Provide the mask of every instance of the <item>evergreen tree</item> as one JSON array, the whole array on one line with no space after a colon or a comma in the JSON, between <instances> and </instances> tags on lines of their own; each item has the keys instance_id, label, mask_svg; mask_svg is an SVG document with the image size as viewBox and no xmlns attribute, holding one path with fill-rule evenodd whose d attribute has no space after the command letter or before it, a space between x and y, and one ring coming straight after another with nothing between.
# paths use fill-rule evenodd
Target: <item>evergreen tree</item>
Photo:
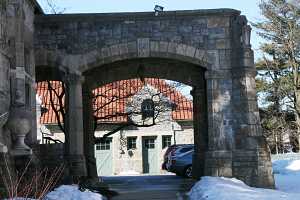
<instances>
[{"instance_id":1,"label":"evergreen tree","mask_svg":"<svg viewBox=\"0 0 300 200\"><path fill-rule=\"evenodd\" d=\"M255 27L259 29L259 34L265 41L260 48L263 53L262 57L257 63L257 67L261 72L257 87L258 85L258 90L264 93L269 104L267 110L269 115L273 117L268 119L278 121L278 123L271 123L268 121L268 125L271 130L281 134L284 128L288 128L289 124L286 120L291 118L284 116L291 111L294 115L294 125L290 125L296 129L295 133L298 138L298 143L299 145L300 133L300 82L299 78L300 56L300 8L298 5L297 1L279 0L262 0L259 6L265 21L254 24ZM277 127L279 123L281 127Z\"/></svg>"}]
</instances>

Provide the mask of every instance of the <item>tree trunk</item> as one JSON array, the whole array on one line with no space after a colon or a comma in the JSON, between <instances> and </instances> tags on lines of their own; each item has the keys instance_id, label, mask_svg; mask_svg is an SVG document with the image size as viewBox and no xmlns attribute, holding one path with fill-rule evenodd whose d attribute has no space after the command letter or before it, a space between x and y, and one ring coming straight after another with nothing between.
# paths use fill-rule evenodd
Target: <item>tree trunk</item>
<instances>
[{"instance_id":1,"label":"tree trunk","mask_svg":"<svg viewBox=\"0 0 300 200\"><path fill-rule=\"evenodd\" d=\"M298 77L298 73L294 73L294 76L297 76L295 77L294 78L295 82L294 80L296 86L295 87L295 116L297 128L298 144L298 150L300 153L300 87L298 86L299 84Z\"/></svg>"},{"instance_id":2,"label":"tree trunk","mask_svg":"<svg viewBox=\"0 0 300 200\"><path fill-rule=\"evenodd\" d=\"M279 153L278 148L278 141L277 134L273 132L275 131L273 129L272 131L275 142L275 146L276 152L277 155Z\"/></svg>"}]
</instances>

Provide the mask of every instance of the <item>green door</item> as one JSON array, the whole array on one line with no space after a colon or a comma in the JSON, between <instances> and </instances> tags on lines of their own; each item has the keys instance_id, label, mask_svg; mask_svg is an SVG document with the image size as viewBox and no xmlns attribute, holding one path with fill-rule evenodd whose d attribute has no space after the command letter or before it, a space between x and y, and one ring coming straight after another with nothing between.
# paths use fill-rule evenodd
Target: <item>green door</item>
<instances>
[{"instance_id":1,"label":"green door","mask_svg":"<svg viewBox=\"0 0 300 200\"><path fill-rule=\"evenodd\" d=\"M157 150L156 137L143 137L143 172L146 173L152 174L156 174L159 172L158 165L158 159Z\"/></svg>"},{"instance_id":2,"label":"green door","mask_svg":"<svg viewBox=\"0 0 300 200\"><path fill-rule=\"evenodd\" d=\"M111 143L112 145L112 139L110 138L108 138L104 141L100 142L95 145L95 153L97 168L97 172L99 176L108 176L113 175L112 158L112 148Z\"/></svg>"}]
</instances>

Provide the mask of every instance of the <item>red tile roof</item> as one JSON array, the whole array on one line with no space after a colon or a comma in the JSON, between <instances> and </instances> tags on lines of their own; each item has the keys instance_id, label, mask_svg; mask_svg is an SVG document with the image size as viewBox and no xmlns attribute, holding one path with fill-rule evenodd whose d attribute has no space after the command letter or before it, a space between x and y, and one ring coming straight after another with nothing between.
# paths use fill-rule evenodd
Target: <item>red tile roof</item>
<instances>
[{"instance_id":1,"label":"red tile roof","mask_svg":"<svg viewBox=\"0 0 300 200\"><path fill-rule=\"evenodd\" d=\"M104 122L115 122L113 123L125 122L128 117L121 114L125 112L126 104L129 100L134 95L143 88L144 84L148 84L157 90L161 94L169 98L171 102L175 103L176 107L172 112L172 116L174 120L193 120L193 114L192 101L188 99L177 90L176 91L176 87L170 86L165 80L159 79L149 78L145 78L144 83L139 79L123 80L108 84L104 86L98 88L93 91L95 97L93 103L93 107L96 112L96 116L99 117L99 121ZM37 85L37 93L41 98L42 102L42 106L49 110L41 117L41 123L46 124L53 124L57 123L57 118L56 120L55 114L51 107L50 100L50 94L47 82L38 82ZM59 95L62 91L62 83L57 81L51 81L52 87L56 89ZM56 108L60 109L59 108L58 98L53 98Z\"/></svg>"}]
</instances>

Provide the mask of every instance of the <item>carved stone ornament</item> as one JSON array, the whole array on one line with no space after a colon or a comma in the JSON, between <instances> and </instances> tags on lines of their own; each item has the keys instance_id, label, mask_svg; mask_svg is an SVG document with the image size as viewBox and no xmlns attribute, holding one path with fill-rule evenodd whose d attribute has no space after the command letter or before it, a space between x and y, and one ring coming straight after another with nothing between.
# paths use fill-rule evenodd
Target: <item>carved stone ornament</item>
<instances>
[{"instance_id":1,"label":"carved stone ornament","mask_svg":"<svg viewBox=\"0 0 300 200\"><path fill-rule=\"evenodd\" d=\"M250 26L251 25L245 25L243 28L243 43L246 47L250 47L251 46L250 42L251 38L251 30L252 30Z\"/></svg>"},{"instance_id":2,"label":"carved stone ornament","mask_svg":"<svg viewBox=\"0 0 300 200\"><path fill-rule=\"evenodd\" d=\"M28 111L23 108L14 108L10 114L9 117L8 123L8 127L15 139L13 147L12 154L16 156L23 156L30 155L32 154L32 150L25 143L25 138L31 129L31 119L32 115L30 111Z\"/></svg>"}]
</instances>

